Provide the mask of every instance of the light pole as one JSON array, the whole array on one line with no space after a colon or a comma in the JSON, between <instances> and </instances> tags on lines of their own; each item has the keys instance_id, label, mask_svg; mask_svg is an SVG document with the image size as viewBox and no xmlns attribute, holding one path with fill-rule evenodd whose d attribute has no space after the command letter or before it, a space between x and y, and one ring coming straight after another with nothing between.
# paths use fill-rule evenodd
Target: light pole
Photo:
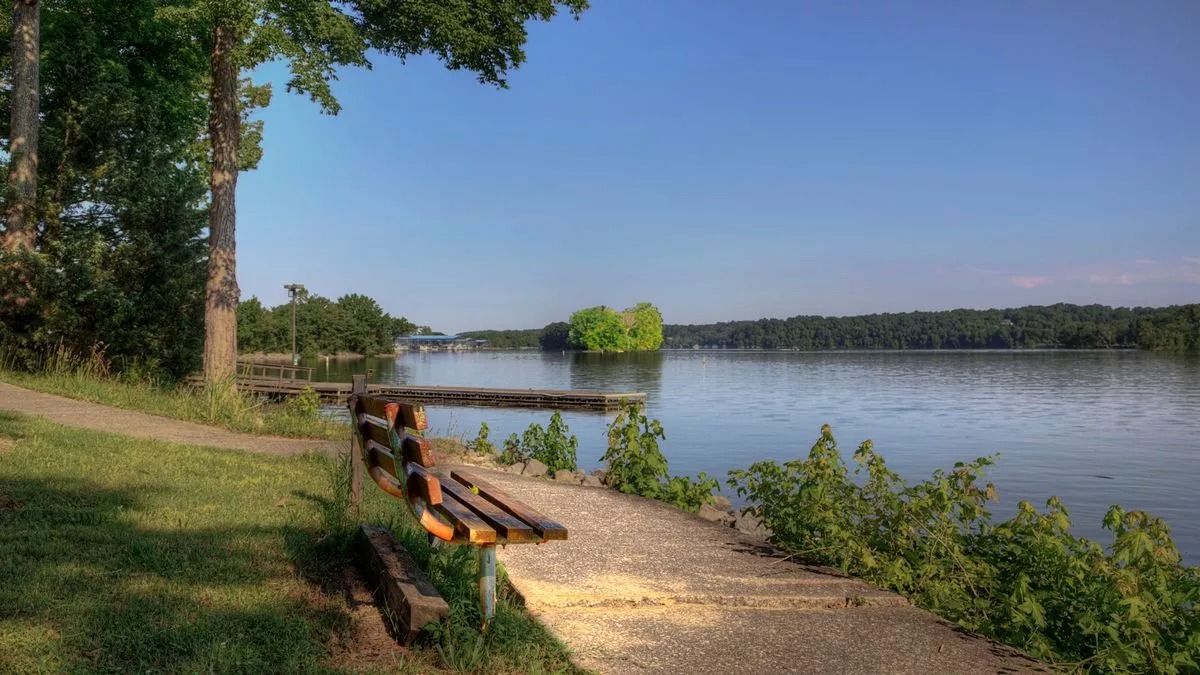
<instances>
[{"instance_id":1,"label":"light pole","mask_svg":"<svg viewBox=\"0 0 1200 675\"><path fill-rule=\"evenodd\" d=\"M305 291L305 287L301 284L292 283L283 286L288 291L291 302L292 314L291 328L292 346L292 362L293 366L298 365L298 356L296 346L296 299L298 294Z\"/></svg>"}]
</instances>

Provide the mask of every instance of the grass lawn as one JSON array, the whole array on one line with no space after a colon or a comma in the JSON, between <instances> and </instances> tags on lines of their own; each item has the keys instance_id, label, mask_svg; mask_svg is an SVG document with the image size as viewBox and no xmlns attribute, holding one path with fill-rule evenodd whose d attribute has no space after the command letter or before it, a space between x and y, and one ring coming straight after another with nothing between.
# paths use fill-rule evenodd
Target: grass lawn
<instances>
[{"instance_id":1,"label":"grass lawn","mask_svg":"<svg viewBox=\"0 0 1200 675\"><path fill-rule=\"evenodd\" d=\"M0 411L0 672L329 672L457 670L483 672L573 671L562 646L502 593L495 622L486 635L479 634L472 551L455 547L433 553L401 512L398 502L370 489L362 520L394 528L453 607L451 619L432 642L407 652L365 630L363 616L379 617L373 606L355 609L350 601L353 574L347 574L350 543L359 520L345 516L344 463L320 456L283 458L162 443L63 427L38 419Z\"/></svg>"}]
</instances>

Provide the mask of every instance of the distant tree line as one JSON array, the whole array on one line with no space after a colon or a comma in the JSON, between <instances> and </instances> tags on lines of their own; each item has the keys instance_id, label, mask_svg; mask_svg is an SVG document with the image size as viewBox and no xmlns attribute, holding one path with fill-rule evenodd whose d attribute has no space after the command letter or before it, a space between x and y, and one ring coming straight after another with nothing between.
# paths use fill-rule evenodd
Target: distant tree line
<instances>
[{"instance_id":1,"label":"distant tree line","mask_svg":"<svg viewBox=\"0 0 1200 675\"><path fill-rule=\"evenodd\" d=\"M298 352L305 356L349 352L370 355L393 352L396 337L417 332L431 334L429 327L418 327L404 317L393 317L383 311L376 301L364 295L352 294L341 297L336 302L320 296L301 293L296 302L296 339ZM239 304L237 312L238 349L240 354L253 353L290 353L292 347L291 338L292 307L290 302L267 309L255 296Z\"/></svg>"},{"instance_id":2,"label":"distant tree line","mask_svg":"<svg viewBox=\"0 0 1200 675\"><path fill-rule=\"evenodd\" d=\"M891 313L846 317L797 316L786 319L766 319L699 325L669 325L664 328L665 346L684 348L698 347L749 349L845 350L850 349L995 349L1026 348L1139 348L1157 350L1195 350L1200 348L1200 304L1158 308L1115 308L1099 305L1060 304L1006 309Z\"/></svg>"},{"instance_id":3,"label":"distant tree line","mask_svg":"<svg viewBox=\"0 0 1200 675\"><path fill-rule=\"evenodd\" d=\"M1082 306L1062 303L1048 306L1030 306L1012 309L938 311L878 314L846 317L797 316L786 319L765 319L694 325L663 325L665 348L695 348L831 350L848 349L1011 349L1051 348L1135 348L1170 351L1200 351L1200 304L1153 308L1115 308L1099 305ZM569 324L556 321L540 330L480 331L462 334L488 339L490 348L537 348L555 350L571 348L568 341ZM489 336L503 334L503 340L494 340Z\"/></svg>"},{"instance_id":4,"label":"distant tree line","mask_svg":"<svg viewBox=\"0 0 1200 675\"><path fill-rule=\"evenodd\" d=\"M539 347L539 338L544 330L540 329L520 329L518 330L487 330L471 331L457 334L461 337L486 340L488 348L501 349L530 349Z\"/></svg>"}]
</instances>

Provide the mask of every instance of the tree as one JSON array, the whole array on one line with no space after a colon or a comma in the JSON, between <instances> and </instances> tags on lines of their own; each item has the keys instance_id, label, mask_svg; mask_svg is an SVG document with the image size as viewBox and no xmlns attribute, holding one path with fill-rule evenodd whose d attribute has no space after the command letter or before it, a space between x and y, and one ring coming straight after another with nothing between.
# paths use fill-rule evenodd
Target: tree
<instances>
[{"instance_id":1,"label":"tree","mask_svg":"<svg viewBox=\"0 0 1200 675\"><path fill-rule=\"evenodd\" d=\"M365 355L372 355L392 351L395 337L391 332L393 325L392 320L373 299L361 294L349 294L336 301L344 322L341 328L342 339L346 350Z\"/></svg>"},{"instance_id":2,"label":"tree","mask_svg":"<svg viewBox=\"0 0 1200 675\"><path fill-rule=\"evenodd\" d=\"M563 322L556 322L548 324L544 327L539 337L539 346L543 351L564 350L568 348L570 335L570 324Z\"/></svg>"},{"instance_id":3,"label":"tree","mask_svg":"<svg viewBox=\"0 0 1200 675\"><path fill-rule=\"evenodd\" d=\"M209 265L206 288L204 373L212 381L232 375L236 358L236 310L238 295L235 252L237 157L240 139L237 73L273 59L287 59L292 74L287 89L309 95L326 112L335 114L339 109L330 87L337 65L370 66L365 54L370 48L403 59L421 53L434 53L452 70L474 70L480 82L506 88L506 74L524 61L523 46L527 39L526 21L552 19L561 5L577 16L588 7L587 0L315 0L300 3L287 0L206 0L193 6L176 8L180 15L206 30L211 51L211 74L209 135L212 149L210 182Z\"/></svg>"},{"instance_id":4,"label":"tree","mask_svg":"<svg viewBox=\"0 0 1200 675\"><path fill-rule=\"evenodd\" d=\"M40 5L38 0L13 0L11 51L12 86L11 101L11 119L8 151L10 156L6 210L6 228L3 234L2 247L6 252L33 251L35 247L37 220L36 208L38 163L40 46Z\"/></svg>"},{"instance_id":5,"label":"tree","mask_svg":"<svg viewBox=\"0 0 1200 675\"><path fill-rule=\"evenodd\" d=\"M100 343L115 367L134 366L171 378L195 371L201 351L204 269L203 238L205 184L198 152L208 109L197 95L206 69L202 51L190 38L158 20L158 0L43 0L40 4L39 112L36 217L27 231L30 251L13 265L2 264L6 277L0 287L15 293L0 293L0 321L6 330L0 337L16 365L34 365L48 352L57 349L85 355ZM14 92L0 90L0 134L8 140L18 135L9 125ZM0 58L0 78L11 81L12 62Z\"/></svg>"},{"instance_id":6,"label":"tree","mask_svg":"<svg viewBox=\"0 0 1200 675\"><path fill-rule=\"evenodd\" d=\"M391 322L390 334L392 339L393 349L395 339L401 336L406 336L412 334L418 327L405 317L392 317Z\"/></svg>"},{"instance_id":7,"label":"tree","mask_svg":"<svg viewBox=\"0 0 1200 675\"><path fill-rule=\"evenodd\" d=\"M248 300L239 303L237 310L237 332L239 343L239 352L267 352L273 345L270 327L270 314L257 297L253 296Z\"/></svg>"},{"instance_id":8,"label":"tree","mask_svg":"<svg viewBox=\"0 0 1200 675\"><path fill-rule=\"evenodd\" d=\"M599 306L576 311L570 318L569 344L574 347L591 351L610 351L619 352L627 350L627 329L620 315L613 309L606 306Z\"/></svg>"},{"instance_id":9,"label":"tree","mask_svg":"<svg viewBox=\"0 0 1200 675\"><path fill-rule=\"evenodd\" d=\"M336 302L318 295L302 292L297 297L297 347L300 354L311 356L347 351L368 355L393 352L395 336L409 333L414 327L407 319L392 317L383 311L375 300L360 294L345 295ZM255 296L238 305L238 347L241 352L285 353L291 351L291 303L285 303L267 310Z\"/></svg>"},{"instance_id":10,"label":"tree","mask_svg":"<svg viewBox=\"0 0 1200 675\"><path fill-rule=\"evenodd\" d=\"M654 305L644 302L619 313L605 305L578 311L571 316L568 342L570 346L591 351L624 352L629 351L653 351L659 349L663 341L661 315Z\"/></svg>"},{"instance_id":11,"label":"tree","mask_svg":"<svg viewBox=\"0 0 1200 675\"><path fill-rule=\"evenodd\" d=\"M663 340L663 325L661 313L653 304L643 301L625 312L632 316L632 324L629 330L629 336L632 349L636 351L652 351L657 350L661 347Z\"/></svg>"}]
</instances>

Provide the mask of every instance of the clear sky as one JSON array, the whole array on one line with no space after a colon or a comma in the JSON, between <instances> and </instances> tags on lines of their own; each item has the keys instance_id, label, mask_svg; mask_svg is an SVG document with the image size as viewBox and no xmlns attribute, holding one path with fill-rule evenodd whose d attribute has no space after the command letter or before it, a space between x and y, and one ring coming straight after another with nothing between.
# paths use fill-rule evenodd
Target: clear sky
<instances>
[{"instance_id":1,"label":"clear sky","mask_svg":"<svg viewBox=\"0 0 1200 675\"><path fill-rule=\"evenodd\" d=\"M266 121L265 156L258 169L240 178L238 202L239 279L243 293L273 305L286 301L285 283L298 282L329 298L355 292L374 296L388 312L448 332L489 328L535 328L598 303L622 308L643 300L656 303L668 323L1072 302L1153 306L1200 301L1200 2L1179 1L811 2L708 0L596 0L578 23L567 17L532 26L527 61L503 91L480 85L469 72L448 72L432 57L400 63L379 55L372 70L345 70L333 89L345 108L339 116L321 115L317 106L278 87ZM273 65L260 74L269 80L283 71Z\"/></svg>"}]
</instances>

